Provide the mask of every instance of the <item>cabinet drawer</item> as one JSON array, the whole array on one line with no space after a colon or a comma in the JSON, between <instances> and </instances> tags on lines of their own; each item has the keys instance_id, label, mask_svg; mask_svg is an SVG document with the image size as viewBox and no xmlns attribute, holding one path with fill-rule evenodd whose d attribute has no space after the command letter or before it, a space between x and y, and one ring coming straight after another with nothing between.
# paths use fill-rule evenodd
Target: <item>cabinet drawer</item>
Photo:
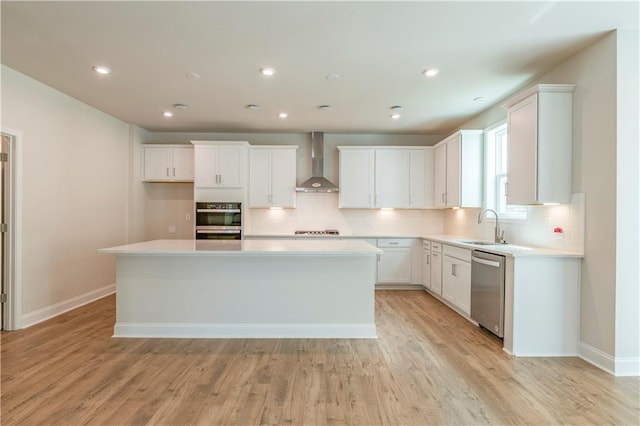
<instances>
[{"instance_id":1,"label":"cabinet drawer","mask_svg":"<svg viewBox=\"0 0 640 426\"><path fill-rule=\"evenodd\" d=\"M444 245L444 254L467 262L471 262L471 250L461 248L447 245Z\"/></svg>"},{"instance_id":2,"label":"cabinet drawer","mask_svg":"<svg viewBox=\"0 0 640 426\"><path fill-rule=\"evenodd\" d=\"M428 240L423 240L423 249L426 250L430 250L431 248L431 242Z\"/></svg>"},{"instance_id":3,"label":"cabinet drawer","mask_svg":"<svg viewBox=\"0 0 640 426\"><path fill-rule=\"evenodd\" d=\"M380 247L411 247L411 239L378 239L377 242L377 246Z\"/></svg>"},{"instance_id":4,"label":"cabinet drawer","mask_svg":"<svg viewBox=\"0 0 640 426\"><path fill-rule=\"evenodd\" d=\"M431 250L437 252L442 252L442 244L438 242L431 241Z\"/></svg>"}]
</instances>

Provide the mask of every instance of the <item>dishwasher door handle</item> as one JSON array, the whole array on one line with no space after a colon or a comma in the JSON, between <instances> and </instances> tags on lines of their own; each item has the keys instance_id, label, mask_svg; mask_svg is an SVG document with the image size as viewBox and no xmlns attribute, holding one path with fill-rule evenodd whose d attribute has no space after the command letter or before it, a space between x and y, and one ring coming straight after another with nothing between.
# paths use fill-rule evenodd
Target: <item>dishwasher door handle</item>
<instances>
[{"instance_id":1,"label":"dishwasher door handle","mask_svg":"<svg viewBox=\"0 0 640 426\"><path fill-rule=\"evenodd\" d=\"M500 267L500 262L492 261L472 256L472 261L475 262L485 265L493 267Z\"/></svg>"}]
</instances>

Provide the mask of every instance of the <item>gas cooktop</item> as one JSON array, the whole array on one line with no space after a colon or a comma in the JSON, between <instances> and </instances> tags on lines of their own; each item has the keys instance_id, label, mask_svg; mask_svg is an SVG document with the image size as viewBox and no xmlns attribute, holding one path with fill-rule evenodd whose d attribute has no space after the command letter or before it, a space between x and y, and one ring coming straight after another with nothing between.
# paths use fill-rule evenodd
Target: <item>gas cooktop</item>
<instances>
[{"instance_id":1,"label":"gas cooktop","mask_svg":"<svg viewBox=\"0 0 640 426\"><path fill-rule=\"evenodd\" d=\"M315 235L319 236L332 235L339 235L339 231L335 229L328 229L324 230L297 230L293 233L296 235L310 235L315 236Z\"/></svg>"}]
</instances>

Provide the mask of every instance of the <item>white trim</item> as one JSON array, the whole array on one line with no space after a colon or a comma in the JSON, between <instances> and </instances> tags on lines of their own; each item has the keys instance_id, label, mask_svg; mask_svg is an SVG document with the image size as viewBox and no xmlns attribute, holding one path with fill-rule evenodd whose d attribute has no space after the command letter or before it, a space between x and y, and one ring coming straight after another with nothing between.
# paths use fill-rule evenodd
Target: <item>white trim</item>
<instances>
[{"instance_id":1,"label":"white trim","mask_svg":"<svg viewBox=\"0 0 640 426\"><path fill-rule=\"evenodd\" d=\"M27 314L22 317L22 323L25 328L29 327L52 318L112 294L116 291L116 284L112 284L103 287L58 303L34 311Z\"/></svg>"},{"instance_id":2,"label":"white trim","mask_svg":"<svg viewBox=\"0 0 640 426\"><path fill-rule=\"evenodd\" d=\"M13 151L9 162L10 169L9 197L12 209L8 212L9 237L8 249L9 253L7 257L8 267L8 286L7 291L8 295L6 319L4 326L5 330L17 330L22 328L22 206L22 181L23 159L23 132L3 127L0 132L13 136L14 142L11 148Z\"/></svg>"},{"instance_id":3,"label":"white trim","mask_svg":"<svg viewBox=\"0 0 640 426\"><path fill-rule=\"evenodd\" d=\"M373 339L377 338L375 325L365 324L263 324L245 323L214 324L176 323L128 323L115 325L113 337L130 338L352 338Z\"/></svg>"},{"instance_id":4,"label":"white trim","mask_svg":"<svg viewBox=\"0 0 640 426\"><path fill-rule=\"evenodd\" d=\"M615 357L615 376L629 376L636 377L640 376L640 358L624 357Z\"/></svg>"},{"instance_id":5,"label":"white trim","mask_svg":"<svg viewBox=\"0 0 640 426\"><path fill-rule=\"evenodd\" d=\"M591 364L615 376L614 369L615 371L615 361L614 357L592 346L580 341L578 345L578 356L582 359Z\"/></svg>"}]
</instances>

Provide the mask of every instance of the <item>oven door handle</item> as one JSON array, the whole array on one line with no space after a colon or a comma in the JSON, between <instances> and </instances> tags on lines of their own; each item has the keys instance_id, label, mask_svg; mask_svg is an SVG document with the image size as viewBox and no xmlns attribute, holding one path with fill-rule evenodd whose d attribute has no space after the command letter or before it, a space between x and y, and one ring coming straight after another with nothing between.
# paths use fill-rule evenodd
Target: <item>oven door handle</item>
<instances>
[{"instance_id":1,"label":"oven door handle","mask_svg":"<svg viewBox=\"0 0 640 426\"><path fill-rule=\"evenodd\" d=\"M239 209L197 209L196 212L199 213L239 213L242 211Z\"/></svg>"},{"instance_id":2,"label":"oven door handle","mask_svg":"<svg viewBox=\"0 0 640 426\"><path fill-rule=\"evenodd\" d=\"M478 263L489 266L494 267L500 267L500 262L492 261L484 259L479 258L474 256L471 257L472 261Z\"/></svg>"},{"instance_id":3,"label":"oven door handle","mask_svg":"<svg viewBox=\"0 0 640 426\"><path fill-rule=\"evenodd\" d=\"M207 234L239 234L242 232L239 230L196 230L196 233Z\"/></svg>"}]
</instances>

